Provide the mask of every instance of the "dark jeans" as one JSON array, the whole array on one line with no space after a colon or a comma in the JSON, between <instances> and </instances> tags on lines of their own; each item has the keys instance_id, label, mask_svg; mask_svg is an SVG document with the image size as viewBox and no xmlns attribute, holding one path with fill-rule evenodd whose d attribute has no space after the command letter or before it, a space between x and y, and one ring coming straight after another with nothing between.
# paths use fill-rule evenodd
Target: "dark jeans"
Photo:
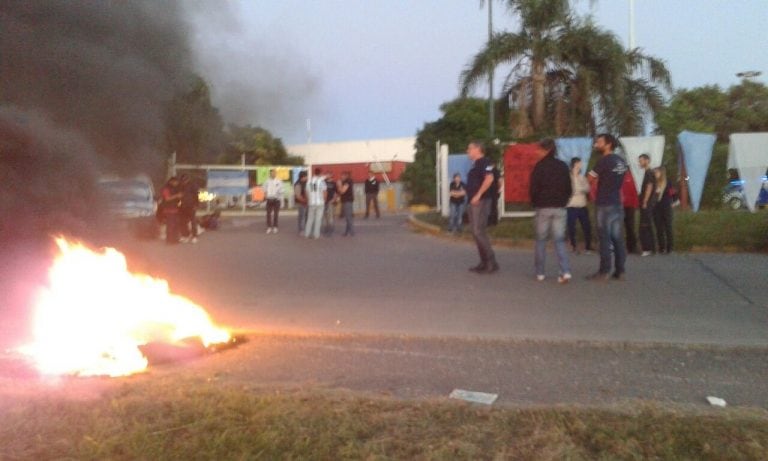
<instances>
[{"instance_id":1,"label":"dark jeans","mask_svg":"<svg viewBox=\"0 0 768 461\"><path fill-rule=\"evenodd\" d=\"M650 204L646 209L641 208L640 213L639 234L641 245L643 251L656 252L655 241L653 233L653 226L652 222L654 219L654 207Z\"/></svg>"},{"instance_id":2,"label":"dark jeans","mask_svg":"<svg viewBox=\"0 0 768 461\"><path fill-rule=\"evenodd\" d=\"M611 272L611 253L615 258L615 267L614 273L621 274L625 272L626 250L622 229L623 209L620 205L614 206L598 206L597 209L598 232L600 245L600 265L599 272L605 274Z\"/></svg>"},{"instance_id":3,"label":"dark jeans","mask_svg":"<svg viewBox=\"0 0 768 461\"><path fill-rule=\"evenodd\" d=\"M179 242L179 213L167 213L164 215L166 227L166 243L170 244L174 244Z\"/></svg>"},{"instance_id":4,"label":"dark jeans","mask_svg":"<svg viewBox=\"0 0 768 461\"><path fill-rule=\"evenodd\" d=\"M380 214L378 200L378 193L366 193L366 207L365 218L369 218L370 207L372 202L375 211L376 217L379 218Z\"/></svg>"},{"instance_id":5,"label":"dark jeans","mask_svg":"<svg viewBox=\"0 0 768 461\"><path fill-rule=\"evenodd\" d=\"M342 216L345 220L346 225L344 234L342 235L349 236L354 236L353 217L353 202L342 202Z\"/></svg>"},{"instance_id":6,"label":"dark jeans","mask_svg":"<svg viewBox=\"0 0 768 461\"><path fill-rule=\"evenodd\" d=\"M274 227L277 228L278 226L278 222L280 206L280 199L267 199L266 204L267 227L270 228Z\"/></svg>"},{"instance_id":7,"label":"dark jeans","mask_svg":"<svg viewBox=\"0 0 768 461\"><path fill-rule=\"evenodd\" d=\"M624 224L626 243L626 249L628 253L637 253L637 242L635 222L636 208L625 207L623 208L624 214Z\"/></svg>"},{"instance_id":8,"label":"dark jeans","mask_svg":"<svg viewBox=\"0 0 768 461\"><path fill-rule=\"evenodd\" d=\"M185 209L183 208L179 210L179 218L180 234L184 237L197 237L198 232L197 230L196 209Z\"/></svg>"},{"instance_id":9,"label":"dark jeans","mask_svg":"<svg viewBox=\"0 0 768 461\"><path fill-rule=\"evenodd\" d=\"M672 251L673 245L672 210L671 206L657 205L654 209L654 219L656 228L658 244L660 253L668 253Z\"/></svg>"},{"instance_id":10,"label":"dark jeans","mask_svg":"<svg viewBox=\"0 0 768 461\"><path fill-rule=\"evenodd\" d=\"M579 221L585 240L585 250L592 251L592 239L591 224L587 207L569 207L567 210L567 230L570 243L574 250L577 248L576 237L576 222Z\"/></svg>"},{"instance_id":11,"label":"dark jeans","mask_svg":"<svg viewBox=\"0 0 768 461\"><path fill-rule=\"evenodd\" d=\"M493 200L488 198L482 200L477 204L470 204L469 209L470 223L474 239L476 243L481 263L487 265L496 263L495 254L491 246L490 240L487 234L488 218L489 217Z\"/></svg>"}]
</instances>

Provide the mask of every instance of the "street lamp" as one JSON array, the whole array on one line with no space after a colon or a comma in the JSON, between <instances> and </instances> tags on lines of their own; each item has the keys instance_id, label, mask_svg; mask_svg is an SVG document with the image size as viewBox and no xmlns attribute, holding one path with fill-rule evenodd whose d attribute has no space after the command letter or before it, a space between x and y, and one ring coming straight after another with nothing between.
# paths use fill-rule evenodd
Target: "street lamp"
<instances>
[{"instance_id":1,"label":"street lamp","mask_svg":"<svg viewBox=\"0 0 768 461\"><path fill-rule=\"evenodd\" d=\"M737 77L745 79L750 79L755 78L763 74L762 73L761 71L744 71L742 72L738 72L736 75Z\"/></svg>"}]
</instances>

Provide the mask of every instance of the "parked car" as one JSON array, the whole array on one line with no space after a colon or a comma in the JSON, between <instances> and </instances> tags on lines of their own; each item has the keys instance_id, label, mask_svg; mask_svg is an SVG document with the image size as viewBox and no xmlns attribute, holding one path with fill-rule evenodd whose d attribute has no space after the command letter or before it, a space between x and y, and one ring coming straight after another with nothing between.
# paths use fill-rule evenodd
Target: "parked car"
<instances>
[{"instance_id":1,"label":"parked car","mask_svg":"<svg viewBox=\"0 0 768 461\"><path fill-rule=\"evenodd\" d=\"M103 191L108 204L109 211L119 224L126 228L134 235L141 238L154 238L158 235L159 227L156 217L157 205L153 184L147 176L142 175L129 178L124 178L112 176L102 176L98 181L98 187Z\"/></svg>"},{"instance_id":2,"label":"parked car","mask_svg":"<svg viewBox=\"0 0 768 461\"><path fill-rule=\"evenodd\" d=\"M723 191L723 196L722 200L724 205L729 209L738 210L743 208L747 208L746 198L743 191L744 180L738 179L732 179ZM757 207L762 208L768 206L768 175L761 177L762 182L762 186L756 203Z\"/></svg>"}]
</instances>

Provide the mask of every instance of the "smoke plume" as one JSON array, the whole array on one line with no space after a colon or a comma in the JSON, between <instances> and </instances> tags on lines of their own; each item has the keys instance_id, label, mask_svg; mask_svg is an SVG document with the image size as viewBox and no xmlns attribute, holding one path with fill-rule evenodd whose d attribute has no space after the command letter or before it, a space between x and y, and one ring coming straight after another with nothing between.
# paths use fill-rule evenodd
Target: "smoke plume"
<instances>
[{"instance_id":1,"label":"smoke plume","mask_svg":"<svg viewBox=\"0 0 768 461\"><path fill-rule=\"evenodd\" d=\"M161 151L164 106L191 74L187 32L178 4L173 1L72 1L6 0L0 4L0 192L0 239L17 234L29 235L54 231L76 233L89 223L99 203L93 188L95 175L102 173L128 174L158 171L164 155Z\"/></svg>"}]
</instances>

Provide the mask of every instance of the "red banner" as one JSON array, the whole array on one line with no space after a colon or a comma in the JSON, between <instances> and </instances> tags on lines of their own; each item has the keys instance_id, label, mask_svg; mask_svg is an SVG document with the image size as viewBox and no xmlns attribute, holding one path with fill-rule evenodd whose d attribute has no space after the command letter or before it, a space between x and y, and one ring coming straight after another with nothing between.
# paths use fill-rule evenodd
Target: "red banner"
<instances>
[{"instance_id":1,"label":"red banner","mask_svg":"<svg viewBox=\"0 0 768 461\"><path fill-rule=\"evenodd\" d=\"M529 192L530 178L531 173L535 165L541 157L537 154L538 146L535 142L531 144L517 144L509 145L506 149L503 156L504 172L504 183L505 191L504 198L505 202L526 203L530 202Z\"/></svg>"}]
</instances>

